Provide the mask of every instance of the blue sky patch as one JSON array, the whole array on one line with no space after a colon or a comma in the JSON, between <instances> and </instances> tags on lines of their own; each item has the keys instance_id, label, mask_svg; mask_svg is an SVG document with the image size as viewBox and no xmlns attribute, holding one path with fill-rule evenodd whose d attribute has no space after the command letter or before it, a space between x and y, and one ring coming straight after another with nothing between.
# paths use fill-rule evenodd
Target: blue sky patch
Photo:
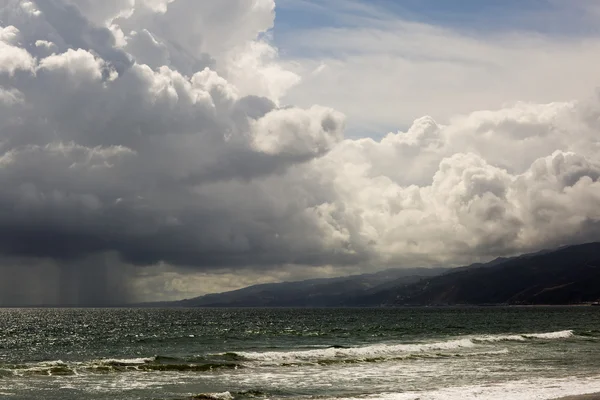
<instances>
[{"instance_id":1,"label":"blue sky patch","mask_svg":"<svg viewBox=\"0 0 600 400\"><path fill-rule=\"evenodd\" d=\"M293 30L314 29L318 28L348 26L349 16L360 17L365 15L361 7L377 10L387 17L419 22L466 31L492 33L506 31L528 31L553 35L596 35L600 33L595 19L587 18L587 8L591 3L585 0L560 1L555 0L378 0L278 0L277 5L277 12L275 28L275 35Z\"/></svg>"}]
</instances>

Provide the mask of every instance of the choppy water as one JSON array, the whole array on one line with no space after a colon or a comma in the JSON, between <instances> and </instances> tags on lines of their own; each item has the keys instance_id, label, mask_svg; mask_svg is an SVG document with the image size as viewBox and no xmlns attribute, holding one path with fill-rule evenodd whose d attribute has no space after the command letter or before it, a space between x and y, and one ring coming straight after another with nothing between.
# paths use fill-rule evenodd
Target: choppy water
<instances>
[{"instance_id":1,"label":"choppy water","mask_svg":"<svg viewBox=\"0 0 600 400\"><path fill-rule=\"evenodd\" d=\"M164 399L217 398L221 399L276 398L302 399L355 398L412 400L445 399L547 399L565 395L600 391L600 307L539 308L448 308L380 309L72 309L0 310L0 399Z\"/></svg>"}]
</instances>

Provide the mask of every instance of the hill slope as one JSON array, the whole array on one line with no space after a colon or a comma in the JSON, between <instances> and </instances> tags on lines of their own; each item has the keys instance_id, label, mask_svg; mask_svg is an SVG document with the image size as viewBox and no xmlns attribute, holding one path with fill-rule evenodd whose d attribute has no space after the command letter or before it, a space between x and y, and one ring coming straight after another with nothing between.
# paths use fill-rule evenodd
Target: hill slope
<instances>
[{"instance_id":1,"label":"hill slope","mask_svg":"<svg viewBox=\"0 0 600 400\"><path fill-rule=\"evenodd\" d=\"M484 264L475 264L455 269L431 268L394 269L377 273L345 277L257 285L230 292L215 294L174 302L146 304L146 306L193 307L359 307L399 306L512 304L517 305L532 304L568 304L587 303L600 300L600 242L550 250L509 258L499 258Z\"/></svg>"},{"instance_id":2,"label":"hill slope","mask_svg":"<svg viewBox=\"0 0 600 400\"><path fill-rule=\"evenodd\" d=\"M346 306L351 300L365 295L375 288L382 290L389 288L394 288L402 284L415 283L425 278L441 274L449 270L442 268L411 268L409 269L394 269L376 273L336 278L315 279L297 282L290 282L256 285L229 292L207 295L175 302L147 304L149 306L202 307L325 307Z\"/></svg>"},{"instance_id":3,"label":"hill slope","mask_svg":"<svg viewBox=\"0 0 600 400\"><path fill-rule=\"evenodd\" d=\"M496 265L469 268L424 280L414 284L387 290L378 294L380 303L388 305L431 305L454 304L571 304L596 301L600 298L600 242L568 247L549 252L542 252L509 259Z\"/></svg>"}]
</instances>

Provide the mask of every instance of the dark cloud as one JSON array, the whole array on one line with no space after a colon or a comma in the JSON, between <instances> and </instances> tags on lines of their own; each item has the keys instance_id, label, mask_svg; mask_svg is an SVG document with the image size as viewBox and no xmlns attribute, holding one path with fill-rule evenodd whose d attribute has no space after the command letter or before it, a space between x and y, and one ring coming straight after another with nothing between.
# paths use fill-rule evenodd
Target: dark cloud
<instances>
[{"instance_id":1,"label":"dark cloud","mask_svg":"<svg viewBox=\"0 0 600 400\"><path fill-rule=\"evenodd\" d=\"M2 257L2 280L0 280L0 306L33 306L40 305L99 306L122 305L135 300L132 296L131 279L133 272L129 266L121 262L118 256L113 253L99 253L70 261L42 258Z\"/></svg>"}]
</instances>

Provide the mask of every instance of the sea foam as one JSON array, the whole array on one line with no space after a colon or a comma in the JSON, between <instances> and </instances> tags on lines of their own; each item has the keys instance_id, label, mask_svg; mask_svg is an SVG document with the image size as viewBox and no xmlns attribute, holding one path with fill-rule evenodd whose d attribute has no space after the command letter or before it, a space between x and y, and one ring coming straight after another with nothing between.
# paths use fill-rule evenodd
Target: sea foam
<instances>
[{"instance_id":1,"label":"sea foam","mask_svg":"<svg viewBox=\"0 0 600 400\"><path fill-rule=\"evenodd\" d=\"M275 362L279 363L292 362L312 362L321 360L338 359L358 359L389 358L398 356L402 354L441 350L449 350L476 346L470 339L459 339L443 342L412 344L378 344L361 347L345 348L333 347L322 349L307 350L299 351L267 352L237 352L236 354L249 361Z\"/></svg>"},{"instance_id":2,"label":"sea foam","mask_svg":"<svg viewBox=\"0 0 600 400\"><path fill-rule=\"evenodd\" d=\"M308 350L292 351L246 352L227 353L234 354L246 361L278 364L287 363L312 363L327 360L353 360L357 361L366 360L403 358L409 355L416 355L427 353L454 350L466 349L493 343L509 341L521 342L538 339L543 340L554 340L570 338L574 336L573 331L567 330L558 332L542 333L527 333L523 334L468 336L445 341L425 343L395 344L375 344L366 346L345 348L335 347Z\"/></svg>"},{"instance_id":3,"label":"sea foam","mask_svg":"<svg viewBox=\"0 0 600 400\"><path fill-rule=\"evenodd\" d=\"M130 366L141 365L155 361L155 357L149 357L145 358L141 358L119 359L105 359L99 360L99 364L107 365L126 366Z\"/></svg>"},{"instance_id":4,"label":"sea foam","mask_svg":"<svg viewBox=\"0 0 600 400\"><path fill-rule=\"evenodd\" d=\"M194 396L190 399L199 400L233 400L234 396L228 391L224 392L218 393L202 393Z\"/></svg>"},{"instance_id":5,"label":"sea foam","mask_svg":"<svg viewBox=\"0 0 600 400\"><path fill-rule=\"evenodd\" d=\"M545 378L515 381L494 384L453 387L421 392L387 393L360 397L360 400L483 400L503 400L507 399L516 400L547 400L567 396L574 396L600 392L600 375L599 377L583 378L576 377L555 379ZM359 400L359 398L337 398L337 400Z\"/></svg>"},{"instance_id":6,"label":"sea foam","mask_svg":"<svg viewBox=\"0 0 600 400\"><path fill-rule=\"evenodd\" d=\"M522 334L502 335L485 335L472 337L472 340L479 342L489 342L512 341L524 341L528 339L543 339L547 340L560 339L565 339L570 338L575 336L573 330L564 330L560 331L545 333L526 333Z\"/></svg>"}]
</instances>

